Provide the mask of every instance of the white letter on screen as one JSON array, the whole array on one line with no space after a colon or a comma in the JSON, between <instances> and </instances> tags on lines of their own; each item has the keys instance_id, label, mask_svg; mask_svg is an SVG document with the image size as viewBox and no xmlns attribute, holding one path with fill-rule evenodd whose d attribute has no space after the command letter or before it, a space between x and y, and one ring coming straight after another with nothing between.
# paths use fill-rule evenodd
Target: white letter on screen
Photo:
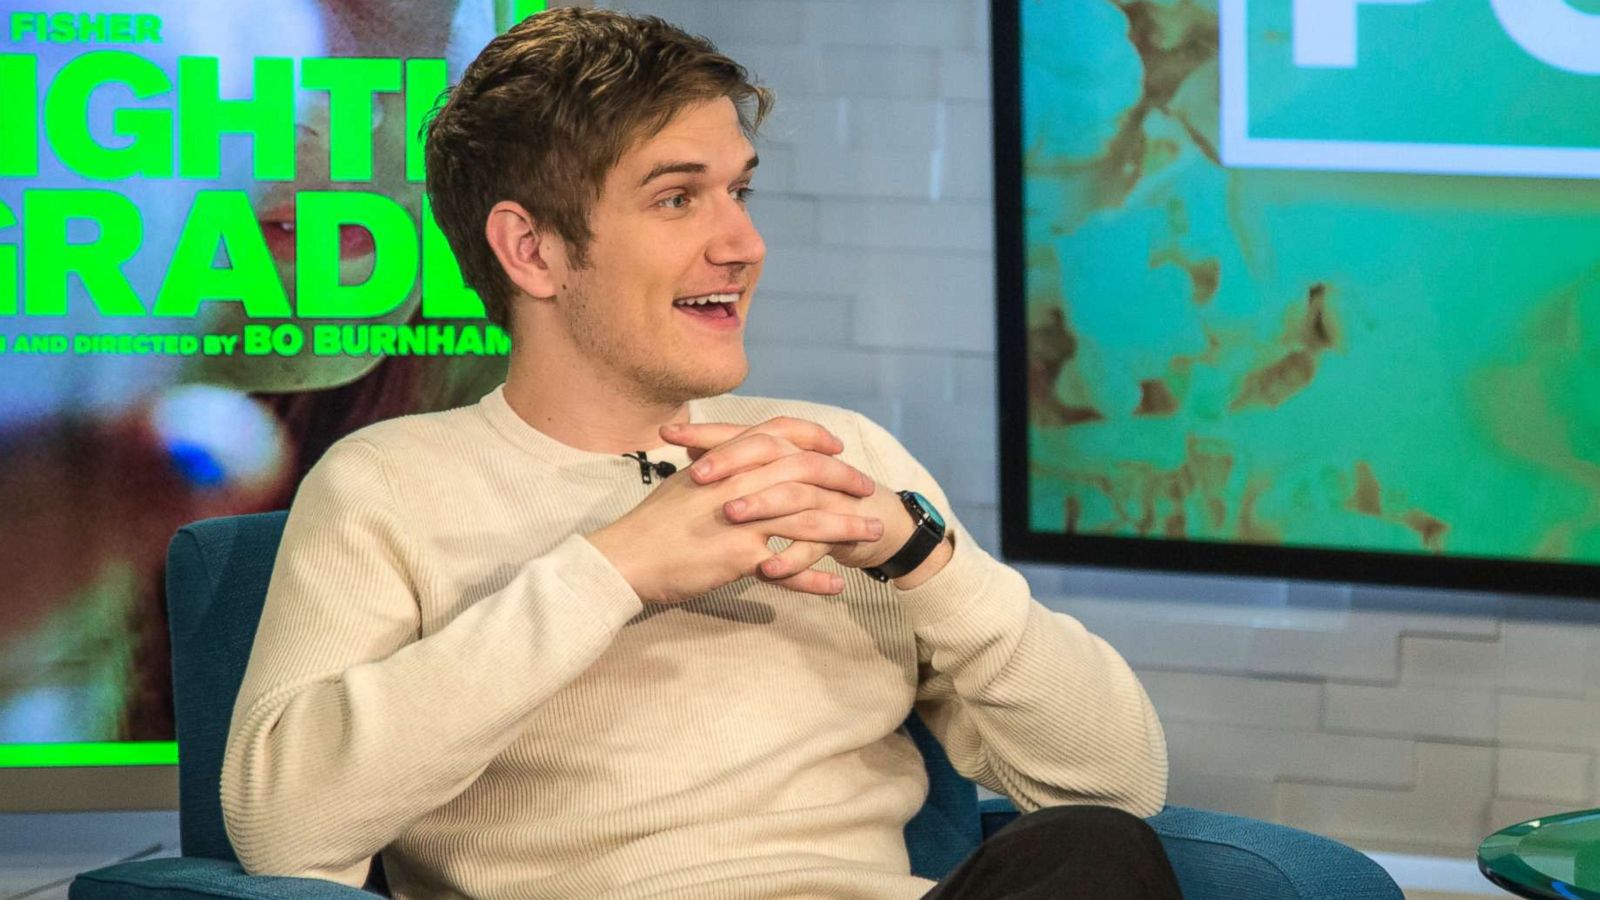
<instances>
[{"instance_id":1,"label":"white letter on screen","mask_svg":"<svg viewBox=\"0 0 1600 900\"><path fill-rule=\"evenodd\" d=\"M1296 67L1352 68L1357 65L1357 24L1358 8L1363 5L1414 5L1428 0L1293 0L1293 59ZM1506 3L1518 3L1524 0L1500 0Z\"/></svg>"},{"instance_id":2,"label":"white letter on screen","mask_svg":"<svg viewBox=\"0 0 1600 900\"><path fill-rule=\"evenodd\" d=\"M1551 66L1579 74L1600 75L1600 14L1585 13L1571 7L1563 0L1491 0L1492 7L1505 32L1532 56Z\"/></svg>"}]
</instances>

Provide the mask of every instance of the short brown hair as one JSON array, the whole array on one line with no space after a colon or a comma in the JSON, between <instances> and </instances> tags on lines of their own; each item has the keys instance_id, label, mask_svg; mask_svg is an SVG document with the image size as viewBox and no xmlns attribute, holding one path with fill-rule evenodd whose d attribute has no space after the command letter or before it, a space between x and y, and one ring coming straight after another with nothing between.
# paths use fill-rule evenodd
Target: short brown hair
<instances>
[{"instance_id":1,"label":"short brown hair","mask_svg":"<svg viewBox=\"0 0 1600 900\"><path fill-rule=\"evenodd\" d=\"M704 38L691 35L655 16L635 17L612 11L562 7L535 14L489 42L426 121L426 188L437 223L454 251L466 283L480 293L490 321L507 328L514 288L483 235L490 208L504 199L520 203L541 227L551 229L572 248L574 266L588 266L589 214L600 194L607 173L630 147L657 134L685 106L726 96L735 102L742 130L751 141L772 107L771 90L753 84L746 70Z\"/></svg>"}]
</instances>

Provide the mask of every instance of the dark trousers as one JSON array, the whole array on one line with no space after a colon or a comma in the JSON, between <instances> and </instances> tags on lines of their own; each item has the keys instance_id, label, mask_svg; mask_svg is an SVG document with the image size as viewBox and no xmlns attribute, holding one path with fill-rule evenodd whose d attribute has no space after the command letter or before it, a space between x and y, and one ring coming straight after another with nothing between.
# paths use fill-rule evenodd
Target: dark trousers
<instances>
[{"instance_id":1,"label":"dark trousers","mask_svg":"<svg viewBox=\"0 0 1600 900\"><path fill-rule=\"evenodd\" d=\"M1023 814L986 840L921 900L1106 900L1182 900L1177 881L1157 835L1142 819L1113 808L1096 806L1058 806Z\"/></svg>"}]
</instances>

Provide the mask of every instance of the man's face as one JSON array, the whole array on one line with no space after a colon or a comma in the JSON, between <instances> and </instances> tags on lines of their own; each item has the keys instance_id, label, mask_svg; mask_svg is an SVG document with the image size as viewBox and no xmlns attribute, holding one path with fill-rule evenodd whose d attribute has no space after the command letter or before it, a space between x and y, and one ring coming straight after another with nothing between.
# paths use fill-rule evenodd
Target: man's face
<instances>
[{"instance_id":1,"label":"man's face","mask_svg":"<svg viewBox=\"0 0 1600 900\"><path fill-rule=\"evenodd\" d=\"M575 348L594 366L593 372L644 402L671 404L730 391L744 381L749 369L743 345L744 325L766 250L744 204L756 153L741 131L733 101L722 98L684 108L660 133L629 150L609 173L590 218L592 233L586 269L568 269L558 290L557 305ZM674 301L717 294L736 294L731 318L709 317L676 307Z\"/></svg>"}]
</instances>

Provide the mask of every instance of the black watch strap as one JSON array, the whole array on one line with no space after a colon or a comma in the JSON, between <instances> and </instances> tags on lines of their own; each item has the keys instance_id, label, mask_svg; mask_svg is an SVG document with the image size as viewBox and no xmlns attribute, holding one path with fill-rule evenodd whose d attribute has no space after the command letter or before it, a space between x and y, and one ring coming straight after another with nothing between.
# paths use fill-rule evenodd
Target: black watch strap
<instances>
[{"instance_id":1,"label":"black watch strap","mask_svg":"<svg viewBox=\"0 0 1600 900\"><path fill-rule=\"evenodd\" d=\"M896 554L879 566L863 568L863 572L882 583L903 576L914 570L931 555L945 537L946 527L942 518L926 498L914 491L904 490L897 492L908 512L913 517L914 529L912 535Z\"/></svg>"}]
</instances>

